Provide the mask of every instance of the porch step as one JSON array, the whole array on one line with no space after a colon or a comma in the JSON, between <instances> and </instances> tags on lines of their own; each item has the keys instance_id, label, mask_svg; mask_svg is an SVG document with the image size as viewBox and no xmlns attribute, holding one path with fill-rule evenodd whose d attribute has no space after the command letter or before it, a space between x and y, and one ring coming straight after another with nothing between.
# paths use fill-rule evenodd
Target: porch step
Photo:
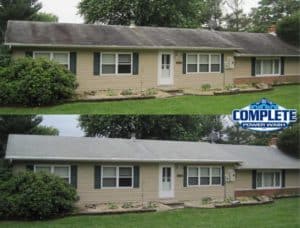
<instances>
[{"instance_id":1,"label":"porch step","mask_svg":"<svg viewBox=\"0 0 300 228\"><path fill-rule=\"evenodd\" d=\"M171 93L183 93L183 91L184 90L173 87L159 87L159 91L160 90L164 92Z\"/></svg>"},{"instance_id":2,"label":"porch step","mask_svg":"<svg viewBox=\"0 0 300 228\"><path fill-rule=\"evenodd\" d=\"M174 209L183 208L184 208L184 202L173 200L162 200L159 202L170 207Z\"/></svg>"}]
</instances>

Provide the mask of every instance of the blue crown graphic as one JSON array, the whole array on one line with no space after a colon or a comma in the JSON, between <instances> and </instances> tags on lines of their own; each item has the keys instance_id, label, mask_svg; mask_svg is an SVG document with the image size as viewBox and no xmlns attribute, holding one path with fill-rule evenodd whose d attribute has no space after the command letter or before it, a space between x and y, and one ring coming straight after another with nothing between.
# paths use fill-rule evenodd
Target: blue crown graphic
<instances>
[{"instance_id":1,"label":"blue crown graphic","mask_svg":"<svg viewBox=\"0 0 300 228\"><path fill-rule=\"evenodd\" d=\"M258 102L254 103L253 102L250 106L251 109L277 109L279 108L278 105L270 101L265 98L262 99Z\"/></svg>"}]
</instances>

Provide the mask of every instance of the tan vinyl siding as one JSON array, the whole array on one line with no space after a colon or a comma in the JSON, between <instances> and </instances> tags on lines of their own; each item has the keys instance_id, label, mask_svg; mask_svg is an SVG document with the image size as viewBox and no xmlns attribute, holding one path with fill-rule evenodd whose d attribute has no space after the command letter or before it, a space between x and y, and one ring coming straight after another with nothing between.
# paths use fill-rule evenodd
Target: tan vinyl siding
<instances>
[{"instance_id":1,"label":"tan vinyl siding","mask_svg":"<svg viewBox=\"0 0 300 228\"><path fill-rule=\"evenodd\" d=\"M300 187L300 170L286 170L286 187Z\"/></svg>"},{"instance_id":2,"label":"tan vinyl siding","mask_svg":"<svg viewBox=\"0 0 300 228\"><path fill-rule=\"evenodd\" d=\"M233 71L234 78L240 78L247 77L251 77L251 58L249 57L235 57L235 67Z\"/></svg>"},{"instance_id":3,"label":"tan vinyl siding","mask_svg":"<svg viewBox=\"0 0 300 228\"><path fill-rule=\"evenodd\" d=\"M287 57L286 59L285 57L285 75L300 75L300 58L294 57L295 58L291 57Z\"/></svg>"},{"instance_id":4,"label":"tan vinyl siding","mask_svg":"<svg viewBox=\"0 0 300 228\"><path fill-rule=\"evenodd\" d=\"M252 170L236 170L236 181L234 182L234 186L235 190L245 190L252 189Z\"/></svg>"}]
</instances>

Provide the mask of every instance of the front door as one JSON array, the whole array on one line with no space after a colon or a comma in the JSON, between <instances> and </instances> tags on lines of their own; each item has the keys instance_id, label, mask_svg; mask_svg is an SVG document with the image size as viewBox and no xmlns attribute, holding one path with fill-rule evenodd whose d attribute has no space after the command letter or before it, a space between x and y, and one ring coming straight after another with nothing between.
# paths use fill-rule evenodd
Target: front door
<instances>
[{"instance_id":1,"label":"front door","mask_svg":"<svg viewBox=\"0 0 300 228\"><path fill-rule=\"evenodd\" d=\"M173 58L172 60L173 54L171 53L167 53L161 52L159 55L159 65L158 80L158 84L161 85L172 85L173 83Z\"/></svg>"},{"instance_id":2,"label":"front door","mask_svg":"<svg viewBox=\"0 0 300 228\"><path fill-rule=\"evenodd\" d=\"M159 176L160 174L159 183L159 197L162 198L173 198L174 196L174 168L175 167L171 166L162 165L161 167L160 165L160 169Z\"/></svg>"}]
</instances>

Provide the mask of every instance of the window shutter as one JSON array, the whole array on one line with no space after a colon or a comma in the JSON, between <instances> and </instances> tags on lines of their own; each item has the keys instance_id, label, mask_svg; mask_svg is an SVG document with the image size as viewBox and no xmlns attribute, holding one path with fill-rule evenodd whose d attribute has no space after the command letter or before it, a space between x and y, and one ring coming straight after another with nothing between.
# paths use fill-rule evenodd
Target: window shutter
<instances>
[{"instance_id":1,"label":"window shutter","mask_svg":"<svg viewBox=\"0 0 300 228\"><path fill-rule=\"evenodd\" d=\"M134 173L133 177L134 175L134 180L133 187L135 188L139 188L140 171L139 166L134 166Z\"/></svg>"},{"instance_id":2,"label":"window shutter","mask_svg":"<svg viewBox=\"0 0 300 228\"><path fill-rule=\"evenodd\" d=\"M256 59L257 58L253 57L251 59L251 75L254 76L255 76L256 72L255 74L256 70L255 67L256 63Z\"/></svg>"},{"instance_id":3,"label":"window shutter","mask_svg":"<svg viewBox=\"0 0 300 228\"><path fill-rule=\"evenodd\" d=\"M285 185L285 170L282 170L282 174L280 175L282 175L281 180L281 187L283 187L284 189Z\"/></svg>"},{"instance_id":4,"label":"window shutter","mask_svg":"<svg viewBox=\"0 0 300 228\"><path fill-rule=\"evenodd\" d=\"M72 165L71 168L71 185L75 188L77 188L77 167L76 165Z\"/></svg>"},{"instance_id":5,"label":"window shutter","mask_svg":"<svg viewBox=\"0 0 300 228\"><path fill-rule=\"evenodd\" d=\"M77 61L77 53L75 52L70 52L70 71L74 74L76 75Z\"/></svg>"},{"instance_id":6,"label":"window shutter","mask_svg":"<svg viewBox=\"0 0 300 228\"><path fill-rule=\"evenodd\" d=\"M139 73L139 53L133 53L133 75L138 75Z\"/></svg>"},{"instance_id":7,"label":"window shutter","mask_svg":"<svg viewBox=\"0 0 300 228\"><path fill-rule=\"evenodd\" d=\"M222 52L221 57L221 73L224 73L224 55Z\"/></svg>"},{"instance_id":8,"label":"window shutter","mask_svg":"<svg viewBox=\"0 0 300 228\"><path fill-rule=\"evenodd\" d=\"M100 55L101 57L100 53L94 53L94 66L93 64L94 71L94 75L100 75L100 63L101 59Z\"/></svg>"},{"instance_id":9,"label":"window shutter","mask_svg":"<svg viewBox=\"0 0 300 228\"><path fill-rule=\"evenodd\" d=\"M34 165L32 164L27 164L26 166L26 170L29 171L34 171Z\"/></svg>"},{"instance_id":10,"label":"window shutter","mask_svg":"<svg viewBox=\"0 0 300 228\"><path fill-rule=\"evenodd\" d=\"M255 189L256 189L256 170L252 170L252 188Z\"/></svg>"},{"instance_id":11,"label":"window shutter","mask_svg":"<svg viewBox=\"0 0 300 228\"><path fill-rule=\"evenodd\" d=\"M183 70L183 74L186 74L186 53L183 53L183 59L182 64Z\"/></svg>"},{"instance_id":12,"label":"window shutter","mask_svg":"<svg viewBox=\"0 0 300 228\"><path fill-rule=\"evenodd\" d=\"M224 187L225 183L225 169L223 165L222 167L222 184Z\"/></svg>"},{"instance_id":13,"label":"window shutter","mask_svg":"<svg viewBox=\"0 0 300 228\"><path fill-rule=\"evenodd\" d=\"M187 187L187 168L188 167L184 166L184 170L183 183L183 187Z\"/></svg>"},{"instance_id":14,"label":"window shutter","mask_svg":"<svg viewBox=\"0 0 300 228\"><path fill-rule=\"evenodd\" d=\"M95 189L100 189L101 187L101 166L95 166L94 182L94 185Z\"/></svg>"},{"instance_id":15,"label":"window shutter","mask_svg":"<svg viewBox=\"0 0 300 228\"><path fill-rule=\"evenodd\" d=\"M31 57L32 59L33 55L33 52L31 51L26 51L25 53L25 57Z\"/></svg>"},{"instance_id":16,"label":"window shutter","mask_svg":"<svg viewBox=\"0 0 300 228\"><path fill-rule=\"evenodd\" d=\"M285 58L283 57L280 58L281 70L281 75L284 75L285 73Z\"/></svg>"}]
</instances>

